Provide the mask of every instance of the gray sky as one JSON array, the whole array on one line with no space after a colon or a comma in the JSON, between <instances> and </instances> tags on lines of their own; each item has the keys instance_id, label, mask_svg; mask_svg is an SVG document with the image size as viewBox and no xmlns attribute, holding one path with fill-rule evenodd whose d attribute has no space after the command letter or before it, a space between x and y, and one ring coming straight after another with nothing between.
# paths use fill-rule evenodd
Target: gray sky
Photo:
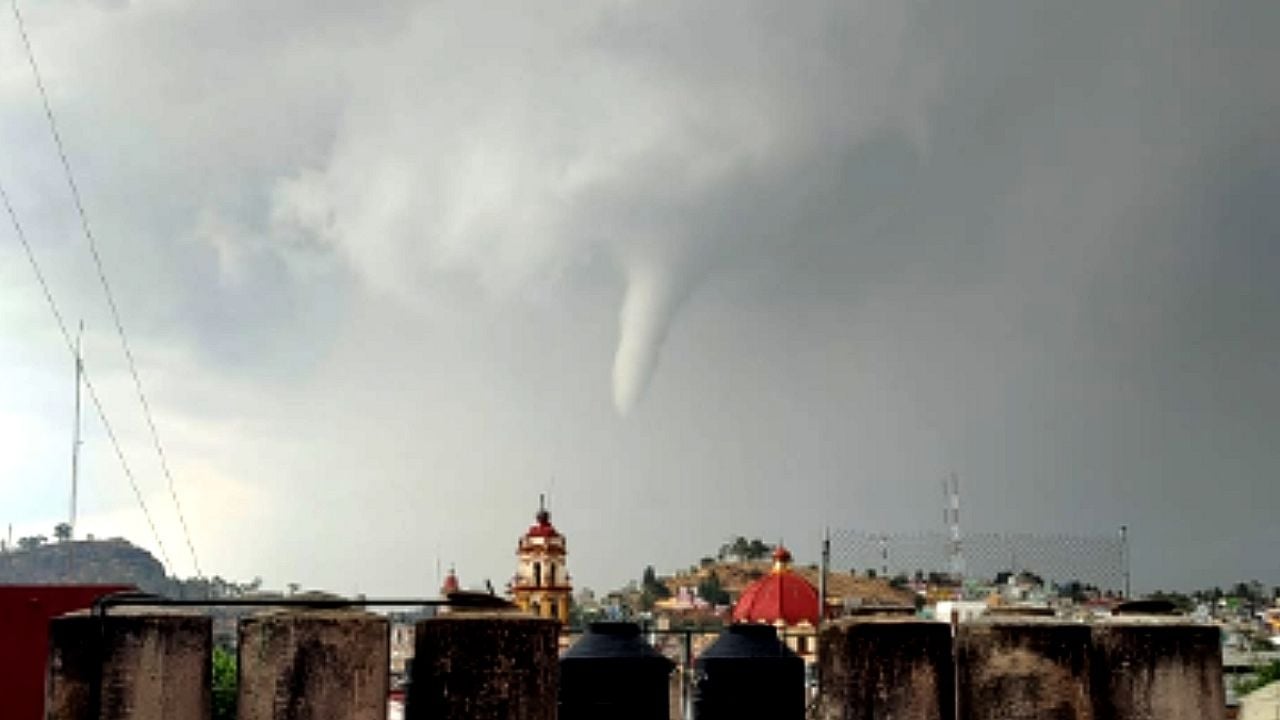
<instances>
[{"instance_id":1,"label":"gray sky","mask_svg":"<svg viewBox=\"0 0 1280 720\"><path fill-rule=\"evenodd\" d=\"M549 489L577 584L610 589L654 563L663 572L695 561L734 534L783 539L810 562L823 526L884 530L940 530L940 477L963 476L966 530L1104 533L1131 526L1136 586L1197 586L1254 577L1277 584L1280 352L1280 4L1255 0L928 0L575 2L536 8L525 2L149 2L69 0L22 5L207 573L377 594L432 592L437 556L473 586L510 577L515 542ZM47 128L11 14L0 25L0 171L67 317L85 319L88 362L179 575L193 572ZM9 225L0 230L0 521L46 534L66 513L72 365ZM87 421L81 530L155 546L97 419Z\"/></svg>"}]
</instances>

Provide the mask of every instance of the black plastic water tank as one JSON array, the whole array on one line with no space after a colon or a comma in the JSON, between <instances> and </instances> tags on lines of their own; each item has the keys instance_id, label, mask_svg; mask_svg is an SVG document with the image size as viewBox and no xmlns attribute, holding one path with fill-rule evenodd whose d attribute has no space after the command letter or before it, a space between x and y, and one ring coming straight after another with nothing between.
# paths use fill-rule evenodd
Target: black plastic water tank
<instances>
[{"instance_id":1,"label":"black plastic water tank","mask_svg":"<svg viewBox=\"0 0 1280 720\"><path fill-rule=\"evenodd\" d=\"M564 720L669 720L669 679L674 663L643 640L638 624L623 622L597 622L589 625L587 631L560 659L559 719Z\"/></svg>"},{"instance_id":2,"label":"black plastic water tank","mask_svg":"<svg viewBox=\"0 0 1280 720\"><path fill-rule=\"evenodd\" d=\"M769 718L773 720L803 720L805 716L805 672L803 660L780 641L775 628L767 625L740 624L731 626L696 659L693 704L693 717L697 720L740 720L744 718Z\"/></svg>"}]
</instances>

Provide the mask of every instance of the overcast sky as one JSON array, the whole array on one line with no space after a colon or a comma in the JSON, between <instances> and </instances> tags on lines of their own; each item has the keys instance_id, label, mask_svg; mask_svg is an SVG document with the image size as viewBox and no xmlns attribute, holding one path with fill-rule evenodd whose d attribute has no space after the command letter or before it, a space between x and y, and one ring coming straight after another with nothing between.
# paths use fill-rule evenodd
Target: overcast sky
<instances>
[{"instance_id":1,"label":"overcast sky","mask_svg":"<svg viewBox=\"0 0 1280 720\"><path fill-rule=\"evenodd\" d=\"M514 570L514 544L548 490L577 584L611 589L653 564L662 572L691 564L735 534L785 540L803 562L815 560L822 527L898 531L941 530L941 476L962 476L965 530L1109 534L1130 525L1136 587L1194 587L1249 578L1280 584L1280 374L1280 4L1266 0L968 0L425 2L59 0L21 5L206 573L368 594L427 594L437 587L436 563L456 563L464 585L504 584ZM55 151L12 13L0 15L0 174L67 318L85 320L87 363L178 575L194 572ZM50 531L67 513L73 365L8 220L0 231L0 518L19 535ZM87 416L80 531L156 546L97 417Z\"/></svg>"}]
</instances>

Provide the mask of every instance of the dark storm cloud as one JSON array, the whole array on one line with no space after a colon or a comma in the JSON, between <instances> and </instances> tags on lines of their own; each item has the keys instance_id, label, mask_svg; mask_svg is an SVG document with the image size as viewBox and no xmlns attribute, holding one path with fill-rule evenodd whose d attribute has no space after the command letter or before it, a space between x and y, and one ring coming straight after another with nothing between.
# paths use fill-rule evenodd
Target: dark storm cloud
<instances>
[{"instance_id":1,"label":"dark storm cloud","mask_svg":"<svg viewBox=\"0 0 1280 720\"><path fill-rule=\"evenodd\" d=\"M254 477L269 505L304 487L335 499L325 524L355 523L358 510L400 518L403 497L426 493L446 506L496 506L522 520L519 498L560 474L566 511L596 508L682 528L623 552L680 562L739 529L815 537L819 523L932 524L936 477L955 467L969 479L975 526L1108 532L1126 521L1154 547L1179 547L1180 561L1142 555L1154 582L1182 582L1220 567L1259 568L1262 552L1206 542L1220 535L1275 541L1264 496L1276 458L1277 230L1277 7L1264 3L998 1L870 2L596 3L551 12L518 4L343 4L46 6L29 11L103 237L112 238L130 319L159 346L177 349L211 389L169 388L221 442L217 476ZM0 165L7 182L57 188L41 163L40 118L19 64L4 56L5 136L19 158ZM404 529L422 542L452 545L476 566L505 562L506 545L475 529L460 540ZM23 193L23 206L47 237L68 231L52 192ZM262 473L233 440L251 431L215 421L239 413L271 450L252 453L279 472ZM395 500L349 497L351 475L379 477ZM583 557L584 575L616 579L613 561ZM1177 517L1191 511L1206 524L1188 529Z\"/></svg>"}]
</instances>

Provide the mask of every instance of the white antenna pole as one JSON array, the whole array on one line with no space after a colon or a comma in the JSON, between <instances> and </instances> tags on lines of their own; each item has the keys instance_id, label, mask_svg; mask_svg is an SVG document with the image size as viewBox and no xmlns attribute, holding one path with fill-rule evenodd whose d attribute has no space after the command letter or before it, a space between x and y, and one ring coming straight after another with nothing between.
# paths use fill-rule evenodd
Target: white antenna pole
<instances>
[{"instance_id":1,"label":"white antenna pole","mask_svg":"<svg viewBox=\"0 0 1280 720\"><path fill-rule=\"evenodd\" d=\"M71 472L71 489L69 523L71 539L74 539L77 520L79 460L79 450L81 443L81 389L83 369L81 346L84 324L81 320L77 336L75 351L75 402Z\"/></svg>"},{"instance_id":2,"label":"white antenna pole","mask_svg":"<svg viewBox=\"0 0 1280 720\"><path fill-rule=\"evenodd\" d=\"M950 543L949 553L950 557L951 573L958 579L962 577L965 571L963 555L960 522L960 494L958 474L952 472L949 479L944 479L942 483L945 497L944 518L949 528L950 534Z\"/></svg>"}]
</instances>

